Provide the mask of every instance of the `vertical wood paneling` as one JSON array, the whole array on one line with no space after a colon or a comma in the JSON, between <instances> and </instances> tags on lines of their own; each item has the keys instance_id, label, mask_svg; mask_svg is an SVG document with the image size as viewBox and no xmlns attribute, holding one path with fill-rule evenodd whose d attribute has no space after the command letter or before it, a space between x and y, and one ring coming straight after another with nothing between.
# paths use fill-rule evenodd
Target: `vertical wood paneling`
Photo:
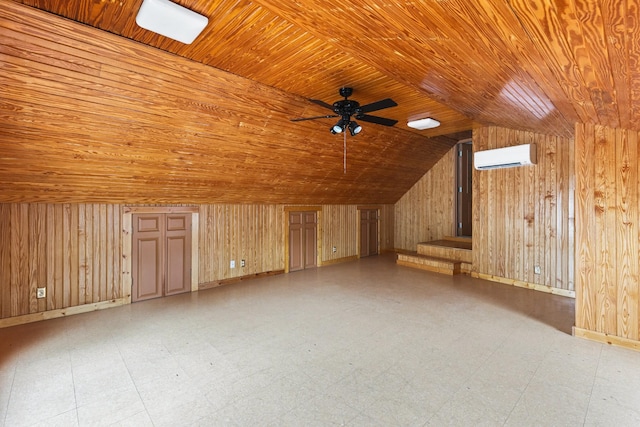
<instances>
[{"instance_id":1,"label":"vertical wood paneling","mask_svg":"<svg viewBox=\"0 0 640 427\"><path fill-rule=\"evenodd\" d=\"M574 145L573 140L493 127L474 129L474 151L528 143L533 143L537 146L538 162L535 166L483 171L474 171L473 219L473 273L515 280L565 291L571 295L573 278L569 268L573 263L573 253L569 251L573 236L570 232L569 195L573 193L569 164L573 156ZM534 266L540 266L541 275L534 274Z\"/></svg>"},{"instance_id":2,"label":"vertical wood paneling","mask_svg":"<svg viewBox=\"0 0 640 427\"><path fill-rule=\"evenodd\" d=\"M65 204L0 204L0 299L0 318L7 318L103 301L118 298L121 287L121 231L119 226L121 211L119 204L108 206ZM103 215L105 221L86 221L86 213ZM36 299L37 287L45 287L47 292L46 299ZM104 271L102 275L89 275L86 271ZM98 292L84 293L87 287ZM107 222L107 212L112 216Z\"/></svg>"},{"instance_id":3,"label":"vertical wood paneling","mask_svg":"<svg viewBox=\"0 0 640 427\"><path fill-rule=\"evenodd\" d=\"M4 318L106 301L122 297L123 276L121 206L101 204L0 204L0 278L3 282L0 292L0 315ZM199 210L199 282L203 283L284 269L284 205L200 205ZM346 257L357 254L357 229L359 225L356 205L328 205L322 207L319 241L322 245L324 260L336 259L328 257L325 239L332 240L338 249L337 254ZM380 217L381 243L393 239L393 205L379 205ZM47 298L38 300L35 296L36 287L47 286ZM236 260L236 269L229 269L229 261ZM242 258L246 261L245 268L241 267Z\"/></svg>"},{"instance_id":4,"label":"vertical wood paneling","mask_svg":"<svg viewBox=\"0 0 640 427\"><path fill-rule=\"evenodd\" d=\"M535 283L537 277L534 273L534 268L536 264L536 229L537 225L536 218L536 208L537 196L536 187L537 179L536 179L538 168L525 168L522 172L524 177L522 181L523 187L523 210L522 214L524 219L523 230L523 251L521 255L524 269L522 274L523 280L529 283ZM533 143L533 134L527 133L525 136L524 143L529 144Z\"/></svg>"},{"instance_id":5,"label":"vertical wood paneling","mask_svg":"<svg viewBox=\"0 0 640 427\"><path fill-rule=\"evenodd\" d=\"M455 185L455 147L453 147L395 204L394 213L395 222L394 243L396 249L415 250L418 243L426 241L440 239L446 236L455 235L454 221Z\"/></svg>"},{"instance_id":6,"label":"vertical wood paneling","mask_svg":"<svg viewBox=\"0 0 640 427\"><path fill-rule=\"evenodd\" d=\"M11 220L11 212L12 206L8 204L0 204L0 318L11 317L11 293L12 289L11 266L12 257Z\"/></svg>"},{"instance_id":7,"label":"vertical wood paneling","mask_svg":"<svg viewBox=\"0 0 640 427\"><path fill-rule=\"evenodd\" d=\"M617 265L617 282L619 289L616 302L617 312L617 328L616 335L624 337L633 336L638 336L638 310L632 305L637 301L638 293L638 227L637 223L638 207L634 201L638 200L638 178L637 161L638 157L637 132L617 132L616 137L616 187L616 204L618 208L616 212L616 242L618 242Z\"/></svg>"},{"instance_id":8,"label":"vertical wood paneling","mask_svg":"<svg viewBox=\"0 0 640 427\"><path fill-rule=\"evenodd\" d=\"M473 254L472 273L479 273L478 268L481 264L482 260L487 257L486 251L489 246L485 244L481 245L477 243L488 240L487 227L473 228ZM479 172L474 168L472 177L473 181L473 199L488 200L488 179L479 179ZM473 150L477 151L489 149L488 142L488 127L474 129L473 136ZM488 218L488 207L486 203L473 203L473 225L480 224Z\"/></svg>"},{"instance_id":9,"label":"vertical wood paneling","mask_svg":"<svg viewBox=\"0 0 640 427\"><path fill-rule=\"evenodd\" d=\"M284 231L282 219L285 210L279 205L199 205L199 283L207 283L237 277L245 276L284 269ZM230 260L235 260L236 268L230 269ZM245 259L245 267L241 267L241 259Z\"/></svg>"},{"instance_id":10,"label":"vertical wood paneling","mask_svg":"<svg viewBox=\"0 0 640 427\"><path fill-rule=\"evenodd\" d=\"M576 262L576 328L635 341L640 341L640 321L638 313L640 308L638 258L640 231L638 226L640 202L638 190L640 175L638 157L638 132L579 123L576 127L576 146L580 148L576 154L576 251L578 255Z\"/></svg>"},{"instance_id":11,"label":"vertical wood paneling","mask_svg":"<svg viewBox=\"0 0 640 427\"><path fill-rule=\"evenodd\" d=\"M594 271L596 235L595 215L592 211L595 207L594 187L595 175L595 150L594 145L595 139L593 126L578 124L576 130L576 212L576 326L589 330L595 330L595 318L594 297L596 293L595 282L592 278Z\"/></svg>"},{"instance_id":12,"label":"vertical wood paneling","mask_svg":"<svg viewBox=\"0 0 640 427\"><path fill-rule=\"evenodd\" d=\"M11 206L11 248L10 269L11 275L10 280L11 298L11 315L14 316L28 313L28 298L23 297L28 291L28 271L26 264L29 258L28 247L28 225L27 204L17 204Z\"/></svg>"}]
</instances>

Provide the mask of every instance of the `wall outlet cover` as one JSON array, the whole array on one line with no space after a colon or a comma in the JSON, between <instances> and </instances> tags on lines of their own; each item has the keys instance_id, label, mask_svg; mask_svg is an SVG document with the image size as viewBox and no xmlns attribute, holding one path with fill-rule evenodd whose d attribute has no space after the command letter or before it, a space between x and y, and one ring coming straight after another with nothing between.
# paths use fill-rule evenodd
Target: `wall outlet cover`
<instances>
[{"instance_id":1,"label":"wall outlet cover","mask_svg":"<svg viewBox=\"0 0 640 427\"><path fill-rule=\"evenodd\" d=\"M37 298L45 298L46 296L46 288L44 287L40 288L37 288Z\"/></svg>"},{"instance_id":2,"label":"wall outlet cover","mask_svg":"<svg viewBox=\"0 0 640 427\"><path fill-rule=\"evenodd\" d=\"M230 268L233 268L231 269L235 268L235 260L231 260L230 263Z\"/></svg>"}]
</instances>

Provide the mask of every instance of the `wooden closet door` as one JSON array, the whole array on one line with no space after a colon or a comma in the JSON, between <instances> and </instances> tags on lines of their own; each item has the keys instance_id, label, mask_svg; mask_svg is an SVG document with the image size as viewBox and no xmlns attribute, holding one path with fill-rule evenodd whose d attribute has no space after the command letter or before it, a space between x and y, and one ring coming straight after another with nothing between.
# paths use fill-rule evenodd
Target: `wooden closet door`
<instances>
[{"instance_id":1,"label":"wooden closet door","mask_svg":"<svg viewBox=\"0 0 640 427\"><path fill-rule=\"evenodd\" d=\"M132 218L133 226L132 275L133 279L132 290L132 302L139 301L191 291L191 214L173 214L155 213L153 214L134 214Z\"/></svg>"},{"instance_id":2,"label":"wooden closet door","mask_svg":"<svg viewBox=\"0 0 640 427\"><path fill-rule=\"evenodd\" d=\"M289 271L291 272L316 267L317 265L317 212L312 212L303 211L299 212L289 212Z\"/></svg>"},{"instance_id":3,"label":"wooden closet door","mask_svg":"<svg viewBox=\"0 0 640 427\"><path fill-rule=\"evenodd\" d=\"M134 214L133 219L132 276L133 280L132 291L132 301L135 302L159 297L163 295L164 235L164 214Z\"/></svg>"},{"instance_id":4,"label":"wooden closet door","mask_svg":"<svg viewBox=\"0 0 640 427\"><path fill-rule=\"evenodd\" d=\"M303 217L303 212L289 212L289 271L291 272L304 269L303 261L305 256Z\"/></svg>"},{"instance_id":5,"label":"wooden closet door","mask_svg":"<svg viewBox=\"0 0 640 427\"><path fill-rule=\"evenodd\" d=\"M166 263L164 295L172 295L191 291L191 214L167 214L165 224L166 224L165 243Z\"/></svg>"},{"instance_id":6,"label":"wooden closet door","mask_svg":"<svg viewBox=\"0 0 640 427\"><path fill-rule=\"evenodd\" d=\"M378 210L374 210L364 209L360 211L360 257L364 257L378 254Z\"/></svg>"},{"instance_id":7,"label":"wooden closet door","mask_svg":"<svg viewBox=\"0 0 640 427\"><path fill-rule=\"evenodd\" d=\"M317 266L317 212L304 212L304 229L305 261L304 268L312 268Z\"/></svg>"}]
</instances>

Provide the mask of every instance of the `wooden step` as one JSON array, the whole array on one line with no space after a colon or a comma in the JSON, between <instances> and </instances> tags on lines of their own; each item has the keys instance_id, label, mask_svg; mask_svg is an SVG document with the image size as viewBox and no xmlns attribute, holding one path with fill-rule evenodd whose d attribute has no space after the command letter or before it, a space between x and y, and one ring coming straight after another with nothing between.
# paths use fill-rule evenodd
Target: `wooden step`
<instances>
[{"instance_id":1,"label":"wooden step","mask_svg":"<svg viewBox=\"0 0 640 427\"><path fill-rule=\"evenodd\" d=\"M421 269L434 272L451 275L461 274L463 271L461 265L464 264L460 261L417 254L410 254L398 253L396 261L398 265Z\"/></svg>"},{"instance_id":2,"label":"wooden step","mask_svg":"<svg viewBox=\"0 0 640 427\"><path fill-rule=\"evenodd\" d=\"M418 254L430 257L447 259L471 264L473 261L472 256L471 243L471 239L461 240L446 239L427 242L418 243L417 248L417 252Z\"/></svg>"}]
</instances>

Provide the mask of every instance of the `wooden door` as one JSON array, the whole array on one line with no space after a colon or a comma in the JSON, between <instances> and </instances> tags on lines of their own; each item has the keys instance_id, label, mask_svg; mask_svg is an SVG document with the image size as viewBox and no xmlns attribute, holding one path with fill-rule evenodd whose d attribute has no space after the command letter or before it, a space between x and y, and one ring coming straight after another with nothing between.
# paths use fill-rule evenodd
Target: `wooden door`
<instances>
[{"instance_id":1,"label":"wooden door","mask_svg":"<svg viewBox=\"0 0 640 427\"><path fill-rule=\"evenodd\" d=\"M191 291L191 214L166 214L166 221L165 249L166 259L166 263L164 295L172 295Z\"/></svg>"},{"instance_id":2,"label":"wooden door","mask_svg":"<svg viewBox=\"0 0 640 427\"><path fill-rule=\"evenodd\" d=\"M289 212L289 271L291 272L316 267L317 265L317 212Z\"/></svg>"},{"instance_id":3,"label":"wooden door","mask_svg":"<svg viewBox=\"0 0 640 427\"><path fill-rule=\"evenodd\" d=\"M305 247L304 258L305 259L304 268L311 268L316 267L317 263L317 216L316 212L304 212L304 221L303 225L304 229L304 243Z\"/></svg>"},{"instance_id":4,"label":"wooden door","mask_svg":"<svg viewBox=\"0 0 640 427\"><path fill-rule=\"evenodd\" d=\"M360 212L360 257L364 257L378 254L378 209L362 209Z\"/></svg>"},{"instance_id":5,"label":"wooden door","mask_svg":"<svg viewBox=\"0 0 640 427\"><path fill-rule=\"evenodd\" d=\"M133 302L191 291L191 214L174 214L154 213L152 214L136 214L132 215L133 231L132 268L132 298Z\"/></svg>"},{"instance_id":6,"label":"wooden door","mask_svg":"<svg viewBox=\"0 0 640 427\"><path fill-rule=\"evenodd\" d=\"M303 212L289 212L289 271L296 271L304 269L304 264L303 262L305 253L303 219Z\"/></svg>"},{"instance_id":7,"label":"wooden door","mask_svg":"<svg viewBox=\"0 0 640 427\"><path fill-rule=\"evenodd\" d=\"M472 179L473 159L472 146L471 142L466 142L458 144L456 168L457 182L456 189L457 193L456 202L456 220L457 226L456 236L472 236Z\"/></svg>"}]
</instances>

